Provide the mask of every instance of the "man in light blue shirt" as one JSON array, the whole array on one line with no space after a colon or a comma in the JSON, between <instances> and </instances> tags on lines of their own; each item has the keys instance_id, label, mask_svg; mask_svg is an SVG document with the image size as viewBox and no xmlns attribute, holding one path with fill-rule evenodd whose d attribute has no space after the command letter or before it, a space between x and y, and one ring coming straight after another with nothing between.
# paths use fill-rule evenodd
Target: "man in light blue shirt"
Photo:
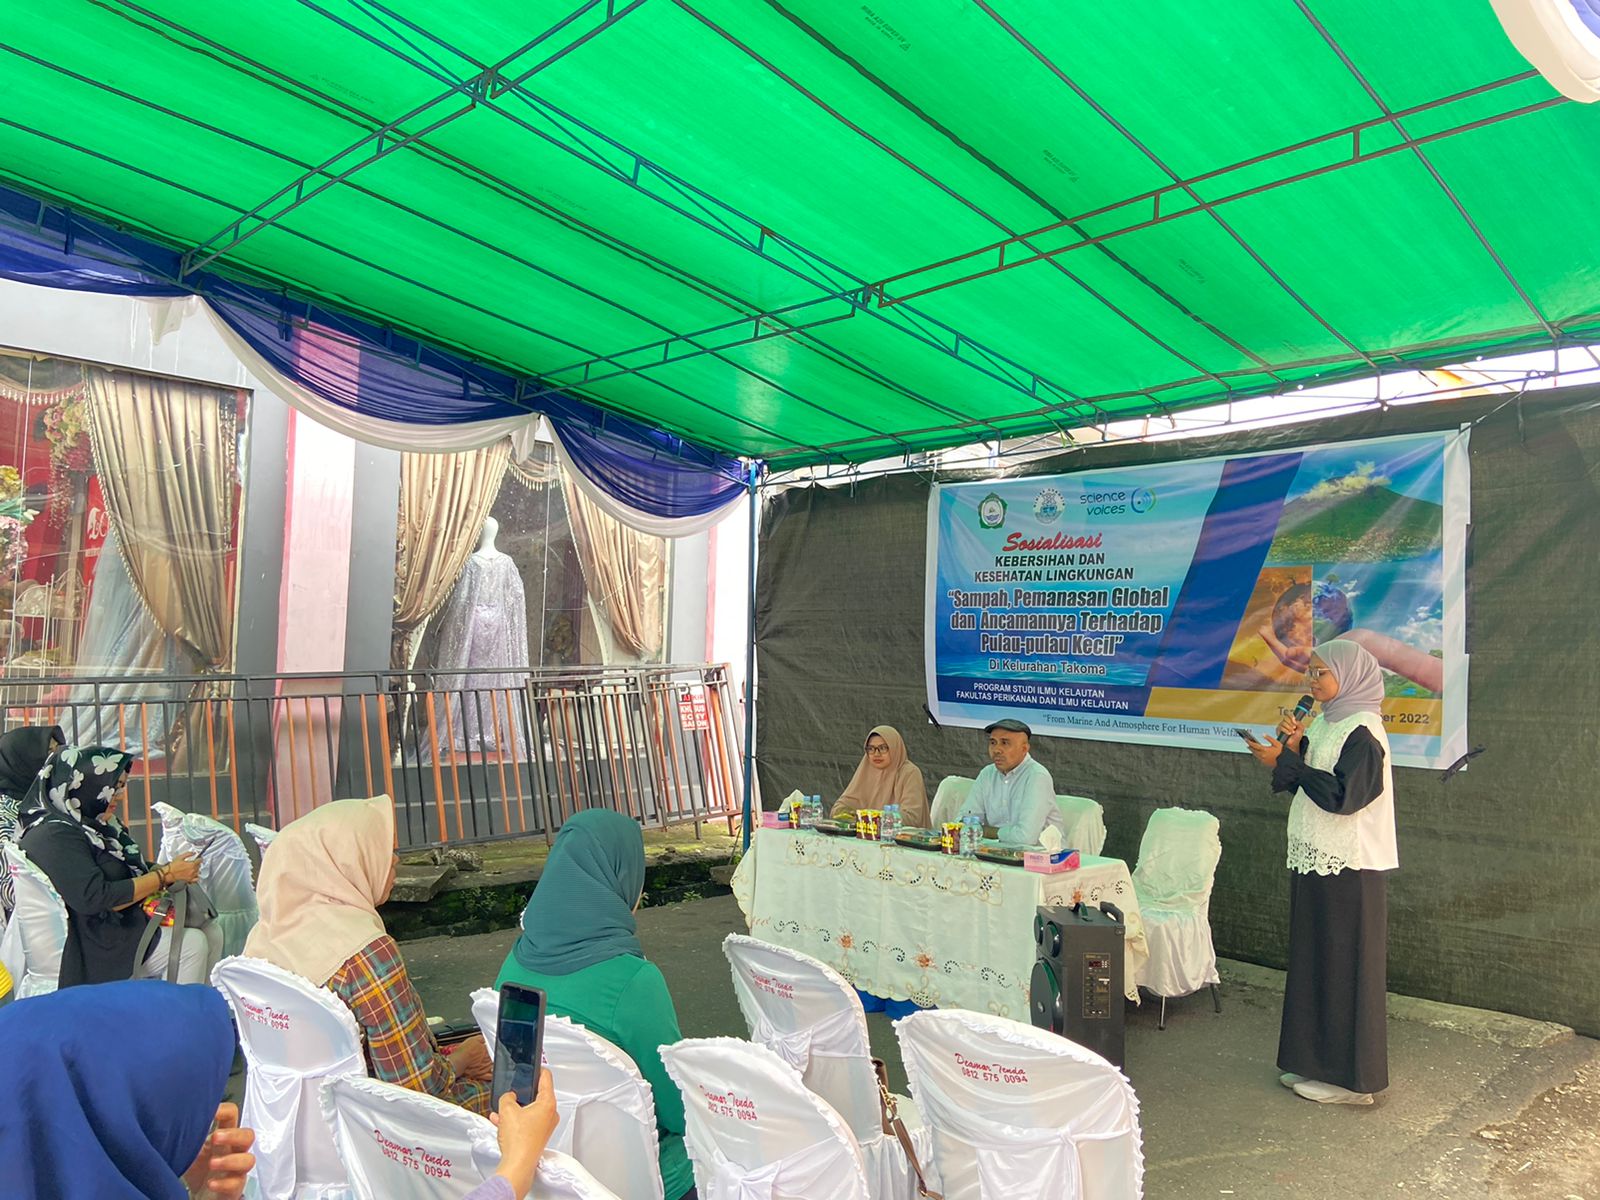
<instances>
[{"instance_id":1,"label":"man in light blue shirt","mask_svg":"<svg viewBox=\"0 0 1600 1200\"><path fill-rule=\"evenodd\" d=\"M1043 829L1052 825L1065 840L1066 828L1055 798L1054 783L1048 770L1030 757L1031 730L1025 723L1009 718L985 727L992 764L981 770L960 811L962 816L977 814L984 825L994 827L997 839L1006 844L1028 846L1039 844Z\"/></svg>"}]
</instances>

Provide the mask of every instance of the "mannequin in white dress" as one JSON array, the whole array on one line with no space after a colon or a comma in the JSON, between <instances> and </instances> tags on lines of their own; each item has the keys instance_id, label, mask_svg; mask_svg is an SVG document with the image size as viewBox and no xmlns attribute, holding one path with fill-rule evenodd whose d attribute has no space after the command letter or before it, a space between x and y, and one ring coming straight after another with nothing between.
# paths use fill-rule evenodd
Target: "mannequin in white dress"
<instances>
[{"instance_id":1,"label":"mannequin in white dress","mask_svg":"<svg viewBox=\"0 0 1600 1200\"><path fill-rule=\"evenodd\" d=\"M451 715L456 750L496 750L503 744L520 756L526 751L515 704L510 704L510 723L519 726L508 731L507 691L521 688L529 661L525 592L514 561L494 546L500 525L493 517L486 519L477 550L470 556L439 617L440 635L434 666L443 674L441 686L463 689L463 696L451 698ZM441 746L447 738L446 729L439 729Z\"/></svg>"}]
</instances>

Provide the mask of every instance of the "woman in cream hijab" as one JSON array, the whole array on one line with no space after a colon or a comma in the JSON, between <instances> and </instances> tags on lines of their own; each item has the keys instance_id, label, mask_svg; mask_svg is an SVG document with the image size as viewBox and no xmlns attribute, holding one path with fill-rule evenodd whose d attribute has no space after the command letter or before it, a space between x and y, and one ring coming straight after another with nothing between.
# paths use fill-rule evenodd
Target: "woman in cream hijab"
<instances>
[{"instance_id":1,"label":"woman in cream hijab","mask_svg":"<svg viewBox=\"0 0 1600 1200\"><path fill-rule=\"evenodd\" d=\"M881 810L890 804L898 804L900 811L900 822L903 827L927 828L930 820L926 789L921 770L908 760L904 741L898 730L882 724L872 729L866 739L865 752L849 784L833 807L832 815L836 817L852 814L860 809Z\"/></svg>"},{"instance_id":2,"label":"woman in cream hijab","mask_svg":"<svg viewBox=\"0 0 1600 1200\"><path fill-rule=\"evenodd\" d=\"M396 873L394 812L391 800L384 796L371 799L333 801L284 827L263 857L258 883L260 918L245 946L246 956L261 958L333 991L349 1008L363 1032L371 1077L436 1096L487 1116L491 1063L480 1036L465 1042L448 1057L443 1054L428 1027L425 1011L392 938L388 936L377 908L389 899Z\"/></svg>"}]
</instances>

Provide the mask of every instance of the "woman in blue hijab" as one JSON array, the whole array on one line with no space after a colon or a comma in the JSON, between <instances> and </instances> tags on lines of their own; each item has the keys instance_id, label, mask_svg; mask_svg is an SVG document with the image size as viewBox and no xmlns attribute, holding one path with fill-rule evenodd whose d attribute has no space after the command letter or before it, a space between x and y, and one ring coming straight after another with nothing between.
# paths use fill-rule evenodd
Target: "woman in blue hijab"
<instances>
[{"instance_id":1,"label":"woman in blue hijab","mask_svg":"<svg viewBox=\"0 0 1600 1200\"><path fill-rule=\"evenodd\" d=\"M7 1197L93 1197L97 1200L187 1200L192 1195L219 1200L240 1196L255 1159L247 1152L254 1135L237 1127L237 1107L221 1102L234 1056L234 1031L226 1003L215 989L153 981L137 981L78 987L15 1002L0 1011L0 1045L6 1046L7 1084L12 1098L0 1122L0 1176ZM108 1051L108 1037L136 1039L138 1053Z\"/></svg>"},{"instance_id":2,"label":"woman in blue hijab","mask_svg":"<svg viewBox=\"0 0 1600 1200\"><path fill-rule=\"evenodd\" d=\"M589 809L576 814L562 826L522 918L522 934L505 961L496 985L511 982L544 990L549 1012L567 1017L617 1046L632 1058L653 1091L660 1149L659 1160L666 1198L677 1200L693 1192L694 1180L683 1141L684 1113L681 1095L663 1068L658 1048L682 1039L672 999L660 970L646 959L637 937L634 913L642 896L645 866L643 835L636 820L609 809Z\"/></svg>"}]
</instances>

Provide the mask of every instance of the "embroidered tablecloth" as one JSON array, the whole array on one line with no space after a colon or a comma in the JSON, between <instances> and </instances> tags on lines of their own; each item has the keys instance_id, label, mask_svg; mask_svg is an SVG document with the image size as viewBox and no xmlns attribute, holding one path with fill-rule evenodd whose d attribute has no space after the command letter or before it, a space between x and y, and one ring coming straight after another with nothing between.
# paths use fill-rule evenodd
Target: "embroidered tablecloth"
<instances>
[{"instance_id":1,"label":"embroidered tablecloth","mask_svg":"<svg viewBox=\"0 0 1600 1200\"><path fill-rule=\"evenodd\" d=\"M1125 861L1084 855L1077 870L1048 876L1013 867L810 832L759 829L733 878L733 891L754 937L806 953L832 966L859 988L870 993L929 1006L960 1007L1026 1021L1029 1017L1028 991L1035 958L1033 922L1038 905L1112 902L1125 915L1126 995L1137 1001L1136 972L1148 957L1141 915Z\"/></svg>"}]
</instances>

